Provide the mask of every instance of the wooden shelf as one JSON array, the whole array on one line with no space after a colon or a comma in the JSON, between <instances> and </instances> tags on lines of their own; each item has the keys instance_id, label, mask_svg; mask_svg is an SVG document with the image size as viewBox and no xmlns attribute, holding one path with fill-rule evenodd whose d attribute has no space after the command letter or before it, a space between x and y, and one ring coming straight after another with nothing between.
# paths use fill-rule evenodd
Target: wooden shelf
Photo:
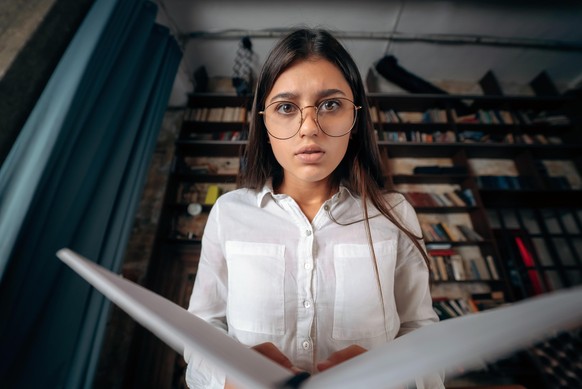
<instances>
[{"instance_id":1,"label":"wooden shelf","mask_svg":"<svg viewBox=\"0 0 582 389\"><path fill-rule=\"evenodd\" d=\"M389 94L372 93L368 95L370 106L378 111L393 111L419 114L434 109L438 110L440 122L388 123L373 123L381 139L386 139L384 132L401 133L415 139L411 134L453 133L455 142L442 143L378 141L383 161L386 165L386 181L397 188L401 185L406 187L423 186L419 191L430 192L430 186L438 187L438 194L455 189L471 189L477 206L464 207L416 207L419 218L426 217L428 223L440 218L454 220L448 225L465 224L485 239L481 241L425 241L426 246L449 247L472 261L477 255L483 258L492 257L500 279L474 279L459 281L432 281L432 288L475 290L475 283L481 288L489 288L490 292L482 295L503 296L501 300L494 299L494 303L479 305L485 309L507 301L516 301L528 288L515 284L529 275L528 271L549 272L540 274L567 279L569 272L580 274L582 267L578 262L564 264L559 261L547 266L540 260L531 268L518 268L519 254L508 243L515 236L528 237L532 240L550 242L557 239L569 250L578 247L582 234L581 216L573 217L581 231L564 231L555 234L543 229L527 236L527 228L515 213L522 209L532 213L537 221L549 216L553 222L570 207L580 214L582 190L543 190L547 183L539 172L539 161L545 160L570 161L582 176L582 129L579 122L582 103L574 96L512 96ZM197 174L176 170L171 173L152 259L156 264L158 283L163 284L163 273L187 267L193 280L201 247L201 241L197 239L180 239L170 238L177 215L187 213L187 204L177 204L179 190L190 184L236 184L236 175ZM240 131L244 136L250 128L246 122L220 122L184 121L175 145L175 166L187 167L184 158L193 156L239 158L247 144L246 140L215 140L227 133ZM535 190L500 190L480 189L478 177L472 168L471 159L513 160L520 175L531 177ZM466 169L467 174L412 174L390 171L400 158L405 164L418 159L418 166L427 166L434 162L422 163L421 159L447 159L448 164ZM253 98L216 94L193 94L189 96L188 108L244 107L248 113ZM511 139L523 134L562 138L562 144L534 144L458 142L465 131L481 132L496 140ZM474 114L480 110L505 111L515 114L510 124L495 124L455 122L455 115ZM542 112L570 113L570 124L527 123L523 115L534 117ZM507 210L510 214L508 226L491 225L490 214L500 214ZM550 245L547 249L550 259L559 258L565 248ZM176 295L185 285L168 285L167 295ZM199 111L190 111L189 118L200 117ZM204 204L203 212L208 213L212 207ZM428 230L435 238L441 235ZM188 190L181 200L188 199ZM473 277L480 271L472 271ZM194 198L200 198L199 192Z\"/></svg>"}]
</instances>

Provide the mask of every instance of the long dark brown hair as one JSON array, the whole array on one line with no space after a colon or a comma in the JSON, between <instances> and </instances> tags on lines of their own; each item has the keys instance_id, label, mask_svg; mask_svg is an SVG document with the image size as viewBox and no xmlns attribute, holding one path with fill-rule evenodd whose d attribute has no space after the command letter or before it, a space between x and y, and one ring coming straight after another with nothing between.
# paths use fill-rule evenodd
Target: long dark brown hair
<instances>
[{"instance_id":1,"label":"long dark brown hair","mask_svg":"<svg viewBox=\"0 0 582 389\"><path fill-rule=\"evenodd\" d=\"M333 173L331 183L334 187L338 187L340 183L344 185L352 192L360 196L364 211L364 222L371 248L372 242L369 224L368 201L372 203L380 212L408 236L421 253L428 267L428 257L420 242L422 237L416 235L404 226L392 212L392 206L388 204L384 196L387 191L379 151L363 83L357 66L350 55L338 40L329 31L318 29L298 29L283 37L274 47L265 61L258 79L252 108L248 143L243 157L244 163L239 176L239 186L258 190L262 189L268 179L272 178L274 188L282 181L282 168L277 161L268 140L268 136L265 126L258 113L265 105L265 101L279 75L297 61L315 58L324 59L337 66L351 87L355 104L362 106L357 118L345 156Z\"/></svg>"}]
</instances>

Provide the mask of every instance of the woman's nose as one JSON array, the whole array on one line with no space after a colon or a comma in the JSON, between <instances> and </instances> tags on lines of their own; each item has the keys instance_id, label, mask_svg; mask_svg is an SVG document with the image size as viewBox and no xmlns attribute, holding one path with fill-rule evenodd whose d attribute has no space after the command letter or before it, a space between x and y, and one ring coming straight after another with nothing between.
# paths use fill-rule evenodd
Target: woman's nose
<instances>
[{"instance_id":1,"label":"woman's nose","mask_svg":"<svg viewBox=\"0 0 582 389\"><path fill-rule=\"evenodd\" d=\"M309 136L316 135L319 131L319 127L317 121L317 107L313 106L305 106L302 111L302 122L300 128L300 134L303 136ZM314 109L308 109L312 107Z\"/></svg>"}]
</instances>

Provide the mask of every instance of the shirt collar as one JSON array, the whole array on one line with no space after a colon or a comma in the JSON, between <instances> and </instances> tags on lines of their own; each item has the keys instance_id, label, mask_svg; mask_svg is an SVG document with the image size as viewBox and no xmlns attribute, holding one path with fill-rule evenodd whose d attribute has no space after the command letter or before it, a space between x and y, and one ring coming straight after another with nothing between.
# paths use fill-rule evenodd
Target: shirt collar
<instances>
[{"instance_id":1,"label":"shirt collar","mask_svg":"<svg viewBox=\"0 0 582 389\"><path fill-rule=\"evenodd\" d=\"M262 190L257 193L257 207L262 208L265 202L266 195L270 195L272 198L275 194L272 185L272 181L270 178L265 184L262 189Z\"/></svg>"},{"instance_id":2,"label":"shirt collar","mask_svg":"<svg viewBox=\"0 0 582 389\"><path fill-rule=\"evenodd\" d=\"M264 206L267 196L269 196L274 199L278 196L282 195L275 195L273 187L271 178L265 184L262 189L262 190L257 193L257 206L261 208ZM353 193L344 185L340 184L338 192L332 197L332 201L340 201L346 199L348 195L357 201L358 196Z\"/></svg>"}]
</instances>

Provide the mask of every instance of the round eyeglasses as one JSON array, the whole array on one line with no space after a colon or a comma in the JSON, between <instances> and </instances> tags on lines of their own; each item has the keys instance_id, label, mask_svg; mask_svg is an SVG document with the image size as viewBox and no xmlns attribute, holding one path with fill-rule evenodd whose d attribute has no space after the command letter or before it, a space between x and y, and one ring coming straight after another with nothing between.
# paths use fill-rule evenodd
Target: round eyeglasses
<instances>
[{"instance_id":1,"label":"round eyeglasses","mask_svg":"<svg viewBox=\"0 0 582 389\"><path fill-rule=\"evenodd\" d=\"M330 137L340 137L349 133L352 129L355 123L357 115L357 111L363 107L357 106L350 100L345 98L333 98L321 101L317 106L306 106L302 108L298 107L295 103L288 101L277 101L270 104L262 111L258 113L263 116L265 126L269 134L275 138L282 140L290 139L298 133L305 119L303 112L306 108L315 108L316 116L316 122L320 130Z\"/></svg>"}]
</instances>

